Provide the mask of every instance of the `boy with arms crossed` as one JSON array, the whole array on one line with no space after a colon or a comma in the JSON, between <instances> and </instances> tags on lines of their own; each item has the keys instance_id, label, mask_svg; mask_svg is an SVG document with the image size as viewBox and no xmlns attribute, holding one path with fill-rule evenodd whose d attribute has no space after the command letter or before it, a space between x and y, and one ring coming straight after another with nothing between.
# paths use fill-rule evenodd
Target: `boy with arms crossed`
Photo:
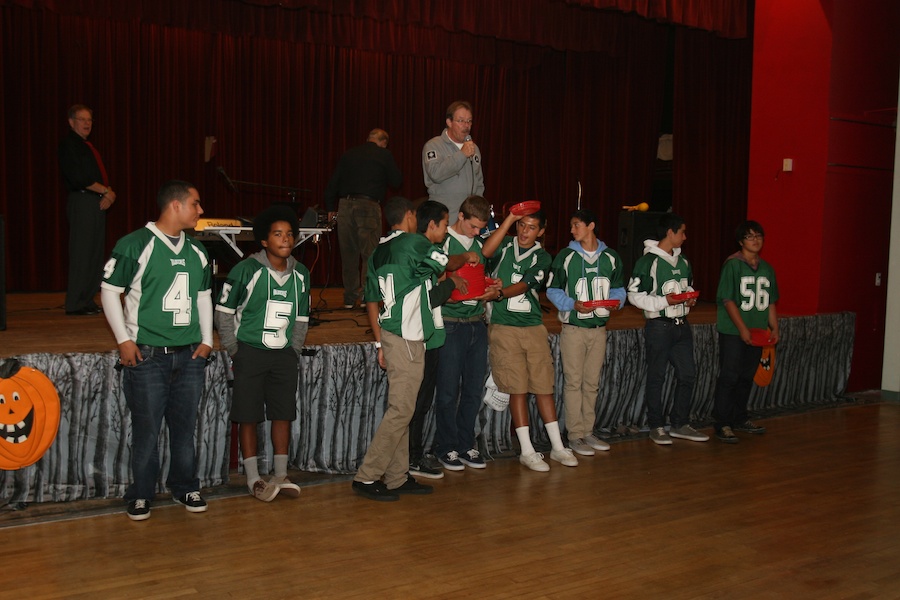
<instances>
[{"instance_id":1,"label":"boy with arms crossed","mask_svg":"<svg viewBox=\"0 0 900 600\"><path fill-rule=\"evenodd\" d=\"M747 410L747 405L762 351L761 347L751 345L751 328L768 329L768 342L775 345L780 339L775 303L779 297L774 268L759 256L764 240L764 229L756 221L745 221L736 229L736 240L742 249L726 259L722 269L717 295L717 329L719 333L719 354L720 372L717 380L713 413L717 440L731 444L739 442L733 431L758 434L764 433L766 429L751 422Z\"/></svg>"},{"instance_id":2,"label":"boy with arms crossed","mask_svg":"<svg viewBox=\"0 0 900 600\"><path fill-rule=\"evenodd\" d=\"M618 310L625 302L621 258L596 237L596 218L590 210L578 210L571 216L570 225L573 241L557 255L552 264L546 295L558 310L558 316L563 325L560 336L560 351L565 383L564 396L567 434L570 448L579 455L592 456L596 450L609 451L610 445L593 434L596 417L595 410L599 392L599 383L606 352L607 334L605 326L610 314L607 308L589 308L584 306L585 301L614 299L619 301Z\"/></svg>"},{"instance_id":3,"label":"boy with arms crossed","mask_svg":"<svg viewBox=\"0 0 900 600\"><path fill-rule=\"evenodd\" d=\"M690 426L690 410L696 370L694 361L692 332L686 317L697 299L679 300L674 296L692 290L692 268L681 252L681 247L686 239L686 226L682 218L672 213L661 216L657 229L659 241L645 240L644 254L636 263L628 288L628 299L635 306L643 310L646 321L644 335L647 366L645 393L651 441L659 445L671 445L674 438L700 442L707 441L709 437ZM662 393L668 362L673 365L677 382L669 432L665 431L665 417L662 406Z\"/></svg>"},{"instance_id":4,"label":"boy with arms crossed","mask_svg":"<svg viewBox=\"0 0 900 600\"><path fill-rule=\"evenodd\" d=\"M498 389L510 395L509 406L514 427L521 448L520 463L532 470L545 472L550 470L541 453L536 452L530 439L527 403L528 392L533 393L552 446L550 458L567 466L576 467L578 463L572 451L562 443L554 400L555 377L547 330L543 323L538 292L545 282L553 260L536 239L544 234L546 219L542 211L523 216L510 213L499 228L493 232L482 248L483 256L493 259L493 277L501 280L502 288L496 292L488 330L490 363L493 377ZM516 235L506 239L506 232L516 223Z\"/></svg>"},{"instance_id":5,"label":"boy with arms crossed","mask_svg":"<svg viewBox=\"0 0 900 600\"><path fill-rule=\"evenodd\" d=\"M249 493L258 499L269 503L280 492L289 497L299 497L301 489L287 478L290 423L296 419L296 398L301 351L308 329L310 276L306 267L291 255L299 223L295 213L285 206L272 206L260 213L253 222L254 237L263 249L245 259L230 271L216 306L215 321L222 345L232 358L234 375L231 420L238 423L240 450ZM273 448L274 477L268 483L259 476L257 457L257 424L271 419L271 437Z\"/></svg>"}]
</instances>

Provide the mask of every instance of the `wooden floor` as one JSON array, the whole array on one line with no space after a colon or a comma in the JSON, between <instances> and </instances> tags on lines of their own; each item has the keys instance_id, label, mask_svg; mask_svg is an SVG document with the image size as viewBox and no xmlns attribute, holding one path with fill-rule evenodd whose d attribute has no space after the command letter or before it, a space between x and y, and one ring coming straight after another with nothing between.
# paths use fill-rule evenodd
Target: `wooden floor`
<instances>
[{"instance_id":1,"label":"wooden floor","mask_svg":"<svg viewBox=\"0 0 900 600\"><path fill-rule=\"evenodd\" d=\"M511 458L494 460L485 470L448 474L428 497L405 496L395 503L375 503L352 494L348 480L305 487L300 500L281 499L266 505L245 495L211 500L209 512L195 515L168 504L154 508L151 520L134 524L123 513L0 529L0 538L9 572L0 597L59 598L599 598L898 598L900 583L900 406L875 402L767 419L768 434L742 437L739 444L677 442L661 448L644 439L614 444L610 453L580 459L577 469L553 463L549 473L531 473Z\"/></svg>"},{"instance_id":2,"label":"wooden floor","mask_svg":"<svg viewBox=\"0 0 900 600\"><path fill-rule=\"evenodd\" d=\"M64 293L45 293L41 294L11 294L7 296L7 330L0 332L0 358L30 353L106 352L115 349L115 343L103 315L83 316L66 316L63 307ZM318 288L311 291L312 315L317 326L310 327L306 343L310 345L363 342L372 340L367 317L361 309L348 310L342 309L342 290L338 288ZM643 327L644 321L640 311L627 304L624 309L613 313L608 325L609 330ZM710 303L701 303L691 311L691 324L715 323L715 306ZM549 311L550 303L543 297L543 306L548 308L544 315L544 321L550 333L558 333L561 327L555 311Z\"/></svg>"}]
</instances>

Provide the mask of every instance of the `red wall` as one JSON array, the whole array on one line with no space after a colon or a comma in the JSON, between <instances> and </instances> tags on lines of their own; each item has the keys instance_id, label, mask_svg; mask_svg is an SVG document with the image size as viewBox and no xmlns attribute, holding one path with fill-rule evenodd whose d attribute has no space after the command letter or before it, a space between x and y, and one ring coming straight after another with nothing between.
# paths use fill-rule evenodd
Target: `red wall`
<instances>
[{"instance_id":1,"label":"red wall","mask_svg":"<svg viewBox=\"0 0 900 600\"><path fill-rule=\"evenodd\" d=\"M784 314L808 314L849 310L858 316L849 390L880 388L891 199L893 152L897 99L897 77L900 55L895 33L900 26L900 4L892 0L791 0L756 0L748 216L761 222L768 232L763 256L777 268L781 298L778 309ZM779 173L783 157L795 160L793 173ZM875 273L882 273L882 286L875 286Z\"/></svg>"}]
</instances>

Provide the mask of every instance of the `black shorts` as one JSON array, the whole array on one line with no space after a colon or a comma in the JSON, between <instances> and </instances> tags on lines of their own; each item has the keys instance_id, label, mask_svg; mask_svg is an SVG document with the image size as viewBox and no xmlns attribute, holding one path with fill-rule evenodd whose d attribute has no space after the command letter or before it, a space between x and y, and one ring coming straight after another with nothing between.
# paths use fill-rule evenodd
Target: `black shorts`
<instances>
[{"instance_id":1,"label":"black shorts","mask_svg":"<svg viewBox=\"0 0 900 600\"><path fill-rule=\"evenodd\" d=\"M230 416L231 421L242 423L258 423L267 420L294 421L297 414L297 403L296 398L298 386L299 362L296 352L289 346L280 350L264 350L239 342L238 351L233 358L233 395Z\"/></svg>"}]
</instances>

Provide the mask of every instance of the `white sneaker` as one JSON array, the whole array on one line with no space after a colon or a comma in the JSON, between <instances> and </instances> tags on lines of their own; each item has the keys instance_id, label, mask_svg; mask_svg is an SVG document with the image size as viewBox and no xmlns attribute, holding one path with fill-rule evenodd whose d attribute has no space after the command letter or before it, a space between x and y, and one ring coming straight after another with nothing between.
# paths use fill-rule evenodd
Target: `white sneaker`
<instances>
[{"instance_id":1,"label":"white sneaker","mask_svg":"<svg viewBox=\"0 0 900 600\"><path fill-rule=\"evenodd\" d=\"M583 438L577 438L579 439L569 440L569 446L572 451L580 455L587 456L592 456L596 454L594 450Z\"/></svg>"},{"instance_id":2,"label":"white sneaker","mask_svg":"<svg viewBox=\"0 0 900 600\"><path fill-rule=\"evenodd\" d=\"M527 455L520 455L519 460L521 464L534 471L542 472L546 472L550 470L550 466L543 460L544 457L542 453L537 452Z\"/></svg>"},{"instance_id":3,"label":"white sneaker","mask_svg":"<svg viewBox=\"0 0 900 600\"><path fill-rule=\"evenodd\" d=\"M287 476L280 476L282 477L273 476L270 480L270 484L277 486L280 494L287 497L294 498L298 498L301 493L301 488L290 480Z\"/></svg>"},{"instance_id":4,"label":"white sneaker","mask_svg":"<svg viewBox=\"0 0 900 600\"><path fill-rule=\"evenodd\" d=\"M589 446L595 450L604 451L610 451L610 445L605 441L600 439L596 436L594 434L590 434L583 439Z\"/></svg>"},{"instance_id":5,"label":"white sneaker","mask_svg":"<svg viewBox=\"0 0 900 600\"><path fill-rule=\"evenodd\" d=\"M653 442L659 445L672 445L673 441L666 431L664 427L658 427L650 430L649 437Z\"/></svg>"},{"instance_id":6,"label":"white sneaker","mask_svg":"<svg viewBox=\"0 0 900 600\"><path fill-rule=\"evenodd\" d=\"M578 462L570 448L564 448L561 450L551 450L550 458L566 466L573 467L578 466Z\"/></svg>"}]
</instances>

